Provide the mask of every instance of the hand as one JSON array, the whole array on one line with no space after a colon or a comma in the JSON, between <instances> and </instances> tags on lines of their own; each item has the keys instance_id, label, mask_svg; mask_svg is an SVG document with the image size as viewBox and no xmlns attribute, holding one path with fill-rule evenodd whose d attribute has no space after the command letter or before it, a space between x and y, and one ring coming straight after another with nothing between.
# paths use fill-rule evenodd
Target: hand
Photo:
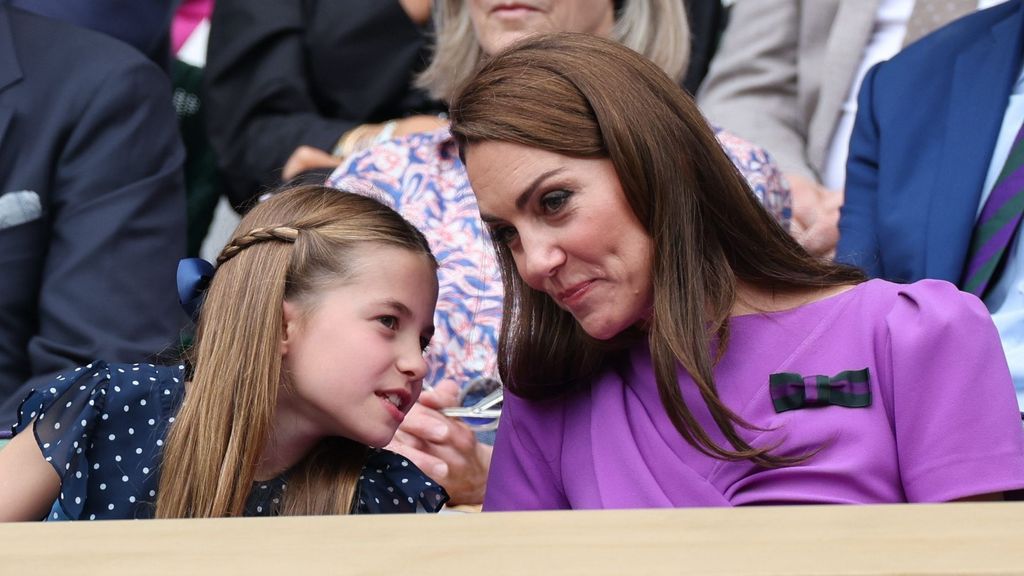
<instances>
[{"instance_id":1,"label":"hand","mask_svg":"<svg viewBox=\"0 0 1024 576\"><path fill-rule=\"evenodd\" d=\"M813 256L832 258L839 237L838 224L843 198L843 191L833 191L799 174L789 173L784 175L789 182L793 204L793 220L791 226L791 232L795 239Z\"/></svg>"},{"instance_id":2,"label":"hand","mask_svg":"<svg viewBox=\"0 0 1024 576\"><path fill-rule=\"evenodd\" d=\"M399 0L400 4L410 19L417 25L422 26L426 24L429 18L432 5L431 0Z\"/></svg>"},{"instance_id":3,"label":"hand","mask_svg":"<svg viewBox=\"0 0 1024 576\"><path fill-rule=\"evenodd\" d=\"M340 164L341 160L322 150L306 145L302 145L295 149L287 161L282 171L281 180L286 182L308 170L323 168L332 168L336 167Z\"/></svg>"},{"instance_id":4,"label":"hand","mask_svg":"<svg viewBox=\"0 0 1024 576\"><path fill-rule=\"evenodd\" d=\"M450 496L452 505L476 505L482 503L491 456L492 447L478 442L475 434L465 423L445 416L438 410L458 405L458 386L449 381L422 393L418 403L410 410L393 439L387 448L408 458L426 474L443 486Z\"/></svg>"}]
</instances>

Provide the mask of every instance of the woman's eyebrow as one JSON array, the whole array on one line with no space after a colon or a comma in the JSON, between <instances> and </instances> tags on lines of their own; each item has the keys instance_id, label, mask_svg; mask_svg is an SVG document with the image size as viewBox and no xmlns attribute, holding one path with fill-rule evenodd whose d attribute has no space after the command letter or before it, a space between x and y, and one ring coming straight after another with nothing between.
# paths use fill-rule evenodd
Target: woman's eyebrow
<instances>
[{"instance_id":1,"label":"woman's eyebrow","mask_svg":"<svg viewBox=\"0 0 1024 576\"><path fill-rule=\"evenodd\" d=\"M535 178L530 183L516 198L514 203L517 211L522 211L538 188L548 179L559 174L566 169L563 167L557 167L542 173ZM482 213L480 215L481 220L486 223L492 223L501 219L488 214Z\"/></svg>"}]
</instances>

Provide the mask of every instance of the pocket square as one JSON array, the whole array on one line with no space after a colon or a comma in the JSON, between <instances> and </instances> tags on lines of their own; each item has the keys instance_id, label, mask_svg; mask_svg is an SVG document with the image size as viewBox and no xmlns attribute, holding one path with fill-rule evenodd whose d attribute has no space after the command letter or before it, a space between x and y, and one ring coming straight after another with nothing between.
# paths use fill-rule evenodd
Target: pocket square
<instances>
[{"instance_id":1,"label":"pocket square","mask_svg":"<svg viewBox=\"0 0 1024 576\"><path fill-rule=\"evenodd\" d=\"M23 190L8 192L0 195L0 230L20 225L37 219L42 216L42 206L38 193L31 191Z\"/></svg>"}]
</instances>

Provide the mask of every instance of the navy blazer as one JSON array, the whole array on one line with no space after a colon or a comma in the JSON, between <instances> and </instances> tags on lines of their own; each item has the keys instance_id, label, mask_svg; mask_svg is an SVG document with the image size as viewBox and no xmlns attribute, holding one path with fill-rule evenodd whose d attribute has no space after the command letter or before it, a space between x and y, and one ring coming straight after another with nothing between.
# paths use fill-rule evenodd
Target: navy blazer
<instances>
[{"instance_id":1,"label":"navy blazer","mask_svg":"<svg viewBox=\"0 0 1024 576\"><path fill-rule=\"evenodd\" d=\"M12 423L16 407L29 388L47 381L54 373L101 358L116 361L139 361L173 343L184 318L176 299L175 265L185 251L185 196L181 169L184 158L167 75L134 49L104 35L17 9L0 2L0 197L21 192L39 198L39 215L25 220L0 220L0 426Z\"/></svg>"},{"instance_id":2,"label":"navy blazer","mask_svg":"<svg viewBox=\"0 0 1024 576\"><path fill-rule=\"evenodd\" d=\"M1021 69L1024 32L1024 2L1013 0L962 18L911 45L889 61L878 64L867 73L860 91L856 119L850 144L837 259L863 268L870 276L905 282L931 277L958 283L962 274L984 182L1011 92Z\"/></svg>"}]
</instances>

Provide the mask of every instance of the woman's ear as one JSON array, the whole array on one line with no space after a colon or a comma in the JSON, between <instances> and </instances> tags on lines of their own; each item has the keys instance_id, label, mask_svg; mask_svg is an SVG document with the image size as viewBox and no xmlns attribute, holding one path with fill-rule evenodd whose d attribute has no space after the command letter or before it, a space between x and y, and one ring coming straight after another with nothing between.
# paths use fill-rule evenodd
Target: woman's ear
<instances>
[{"instance_id":1,"label":"woman's ear","mask_svg":"<svg viewBox=\"0 0 1024 576\"><path fill-rule=\"evenodd\" d=\"M280 342L279 351L282 357L287 355L290 343L294 341L301 317L299 307L294 303L284 300L282 306L282 338Z\"/></svg>"}]
</instances>

